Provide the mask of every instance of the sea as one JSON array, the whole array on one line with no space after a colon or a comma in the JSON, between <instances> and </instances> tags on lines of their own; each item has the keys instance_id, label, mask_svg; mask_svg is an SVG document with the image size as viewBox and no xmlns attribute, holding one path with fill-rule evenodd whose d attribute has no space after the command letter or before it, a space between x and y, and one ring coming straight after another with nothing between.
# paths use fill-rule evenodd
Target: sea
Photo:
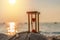
<instances>
[{"instance_id":1,"label":"sea","mask_svg":"<svg viewBox=\"0 0 60 40\"><path fill-rule=\"evenodd\" d=\"M60 35L60 22L55 23L53 22L51 23L39 23L39 29L41 34L48 36L56 36ZM26 23L20 23L17 25L16 26L17 33L27 31L28 29L28 24ZM1 24L0 22L0 33L7 33L8 31L8 29L6 28L10 27L5 24Z\"/></svg>"}]
</instances>

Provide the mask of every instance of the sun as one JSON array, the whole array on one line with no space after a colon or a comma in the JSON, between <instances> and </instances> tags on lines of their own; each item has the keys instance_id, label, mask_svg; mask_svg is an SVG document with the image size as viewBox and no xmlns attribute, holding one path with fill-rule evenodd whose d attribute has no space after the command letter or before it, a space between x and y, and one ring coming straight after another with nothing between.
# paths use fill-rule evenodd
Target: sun
<instances>
[{"instance_id":1,"label":"sun","mask_svg":"<svg viewBox=\"0 0 60 40\"><path fill-rule=\"evenodd\" d=\"M15 4L16 2L16 0L9 0L10 5L11 4Z\"/></svg>"}]
</instances>

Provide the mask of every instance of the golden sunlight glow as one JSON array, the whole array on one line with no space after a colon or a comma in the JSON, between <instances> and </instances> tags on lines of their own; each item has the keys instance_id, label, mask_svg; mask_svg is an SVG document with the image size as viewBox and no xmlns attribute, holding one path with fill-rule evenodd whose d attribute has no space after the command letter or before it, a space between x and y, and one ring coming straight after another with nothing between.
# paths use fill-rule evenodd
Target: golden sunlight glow
<instances>
[{"instance_id":1,"label":"golden sunlight glow","mask_svg":"<svg viewBox=\"0 0 60 40\"><path fill-rule=\"evenodd\" d=\"M9 0L10 5L11 4L15 4L16 2L16 0Z\"/></svg>"},{"instance_id":2,"label":"golden sunlight glow","mask_svg":"<svg viewBox=\"0 0 60 40\"><path fill-rule=\"evenodd\" d=\"M8 34L11 35L17 34L16 33L16 31L15 22L9 22Z\"/></svg>"}]
</instances>

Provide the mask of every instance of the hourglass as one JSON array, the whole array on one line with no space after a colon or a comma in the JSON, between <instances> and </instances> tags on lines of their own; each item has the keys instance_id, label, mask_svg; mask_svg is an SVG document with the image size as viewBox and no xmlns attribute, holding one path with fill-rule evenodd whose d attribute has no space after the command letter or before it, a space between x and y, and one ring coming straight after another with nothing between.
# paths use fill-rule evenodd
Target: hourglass
<instances>
[{"instance_id":1,"label":"hourglass","mask_svg":"<svg viewBox=\"0 0 60 40\"><path fill-rule=\"evenodd\" d=\"M39 32L39 16L40 12L36 11L29 11L27 12L28 16L28 32Z\"/></svg>"}]
</instances>

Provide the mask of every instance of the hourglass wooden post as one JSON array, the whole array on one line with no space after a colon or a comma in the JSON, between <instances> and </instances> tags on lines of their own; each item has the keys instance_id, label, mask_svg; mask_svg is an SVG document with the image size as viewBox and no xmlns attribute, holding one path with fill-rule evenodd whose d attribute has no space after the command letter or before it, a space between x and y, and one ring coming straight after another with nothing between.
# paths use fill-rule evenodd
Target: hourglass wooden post
<instances>
[{"instance_id":1,"label":"hourglass wooden post","mask_svg":"<svg viewBox=\"0 0 60 40\"><path fill-rule=\"evenodd\" d=\"M28 16L28 32L32 32L30 31L35 32L39 32L39 16L40 12L36 11L29 11L27 12Z\"/></svg>"}]
</instances>

